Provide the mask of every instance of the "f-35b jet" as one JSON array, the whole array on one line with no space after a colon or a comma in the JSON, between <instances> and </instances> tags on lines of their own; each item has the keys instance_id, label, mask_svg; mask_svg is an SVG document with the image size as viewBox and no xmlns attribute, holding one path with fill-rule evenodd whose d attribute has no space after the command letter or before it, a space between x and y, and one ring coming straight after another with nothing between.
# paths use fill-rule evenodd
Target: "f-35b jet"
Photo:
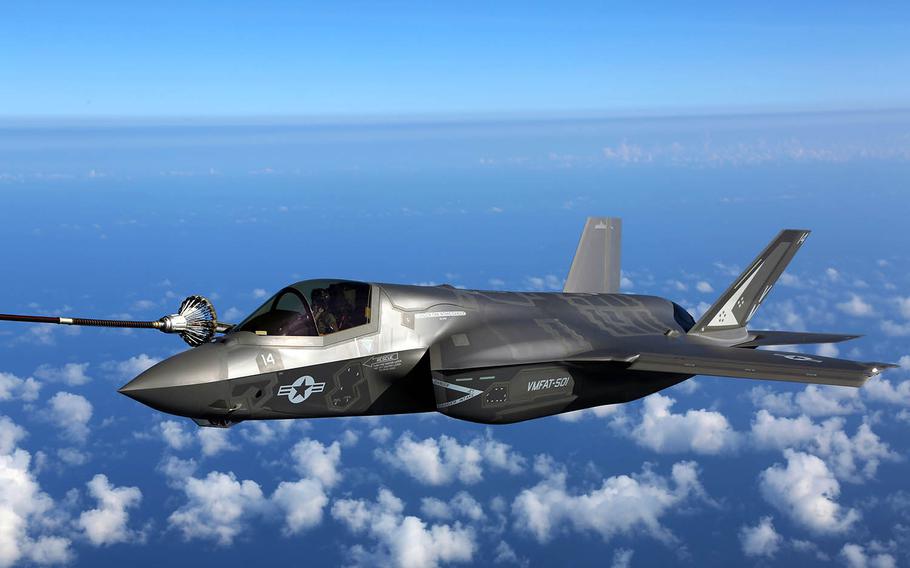
<instances>
[{"instance_id":1,"label":"f-35b jet","mask_svg":"<svg viewBox=\"0 0 910 568\"><path fill-rule=\"evenodd\" d=\"M859 387L892 364L850 361L756 347L840 342L859 336L748 329L747 325L809 233L804 230L782 230L697 322L682 306L662 297L619 293L621 221L615 218L588 218L562 292L515 292L468 290L447 286L418 286L325 279L303 281L283 288L237 326L219 322L213 305L200 295L185 299L178 313L148 322L51 317L0 315L0 320L116 327L150 328L180 334L193 348L152 366L118 391L161 412L190 417L202 426L226 427L247 420L376 415L437 411L458 419L495 424L510 423L587 408L635 400L699 375Z\"/></svg>"}]
</instances>

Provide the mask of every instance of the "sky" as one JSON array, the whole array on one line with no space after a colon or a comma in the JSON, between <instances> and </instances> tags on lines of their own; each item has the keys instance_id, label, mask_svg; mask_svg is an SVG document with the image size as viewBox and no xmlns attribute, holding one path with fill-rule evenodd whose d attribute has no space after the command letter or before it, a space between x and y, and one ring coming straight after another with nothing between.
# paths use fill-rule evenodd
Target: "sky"
<instances>
[{"instance_id":1,"label":"sky","mask_svg":"<svg viewBox=\"0 0 910 568\"><path fill-rule=\"evenodd\" d=\"M364 566L616 566L902 566L910 564L910 435L910 236L904 228L910 205L910 137L905 6L846 3L626 7L575 3L558 9L510 3L457 5L167 4L141 8L118 3L32 3L0 7L0 312L91 317L157 319L193 293L211 297L222 319L237 322L289 282L322 277L502 290L559 291L587 216L623 217L623 292L663 295L699 316L781 228L808 228L813 232L753 320L753 328L863 334L851 343L805 347L804 353L899 364L859 390L701 376L633 403L504 426L471 425L438 414L248 423L225 430L197 428L191 421L159 413L116 393L116 389L156 362L186 349L178 338L155 332L0 324L0 566L237 566L258 563Z\"/></svg>"},{"instance_id":2,"label":"sky","mask_svg":"<svg viewBox=\"0 0 910 568\"><path fill-rule=\"evenodd\" d=\"M875 108L904 107L910 93L909 8L905 2L778 2L744 3L514 2L373 2L327 3L267 1L259 2L159 2L152 5L116 2L16 2L0 7L0 114L9 117L186 116L366 116L440 114L635 112L749 109L753 110Z\"/></svg>"}]
</instances>

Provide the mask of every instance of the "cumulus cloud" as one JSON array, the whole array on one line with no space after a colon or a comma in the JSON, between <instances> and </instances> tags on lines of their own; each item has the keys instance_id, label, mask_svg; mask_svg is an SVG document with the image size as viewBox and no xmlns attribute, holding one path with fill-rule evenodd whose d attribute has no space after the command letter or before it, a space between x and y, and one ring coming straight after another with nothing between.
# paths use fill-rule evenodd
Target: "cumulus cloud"
<instances>
[{"instance_id":1,"label":"cumulus cloud","mask_svg":"<svg viewBox=\"0 0 910 568\"><path fill-rule=\"evenodd\" d=\"M577 422L589 418L604 418L612 416L618 413L622 412L622 406L617 404L612 404L574 411L557 415L558 420L566 422Z\"/></svg>"},{"instance_id":2,"label":"cumulus cloud","mask_svg":"<svg viewBox=\"0 0 910 568\"><path fill-rule=\"evenodd\" d=\"M338 468L341 454L341 446L337 441L327 446L318 441L307 438L297 443L291 450L291 455L295 461L295 469L302 475L312 477L328 488L333 486L341 479L341 473Z\"/></svg>"},{"instance_id":3,"label":"cumulus cloud","mask_svg":"<svg viewBox=\"0 0 910 568\"><path fill-rule=\"evenodd\" d=\"M20 440L26 436L26 432L8 417L0 416L0 522L2 526L0 533L0 568L27 562L38 564L63 564L72 560L71 541L66 537L53 534L54 529L61 524L55 517L55 505L52 499L42 491L31 467L31 454L25 450L17 447Z\"/></svg>"},{"instance_id":4,"label":"cumulus cloud","mask_svg":"<svg viewBox=\"0 0 910 568\"><path fill-rule=\"evenodd\" d=\"M714 292L713 286L708 282L703 280L697 282L696 287L697 291L703 293L710 293Z\"/></svg>"},{"instance_id":5,"label":"cumulus cloud","mask_svg":"<svg viewBox=\"0 0 910 568\"><path fill-rule=\"evenodd\" d=\"M632 549L620 548L614 551L611 568L628 568L631 566L631 562L634 552Z\"/></svg>"},{"instance_id":6,"label":"cumulus cloud","mask_svg":"<svg viewBox=\"0 0 910 568\"><path fill-rule=\"evenodd\" d=\"M773 557L779 549L783 538L775 529L771 517L762 517L757 525L753 526L743 526L740 531L739 535L742 546L743 553L747 556L756 557Z\"/></svg>"},{"instance_id":7,"label":"cumulus cloud","mask_svg":"<svg viewBox=\"0 0 910 568\"><path fill-rule=\"evenodd\" d=\"M86 373L90 363L68 363L61 367L55 367L45 364L40 366L35 370L34 375L38 378L50 382L60 382L70 386L77 386L85 384L92 379Z\"/></svg>"},{"instance_id":8,"label":"cumulus cloud","mask_svg":"<svg viewBox=\"0 0 910 568\"><path fill-rule=\"evenodd\" d=\"M893 385L890 380L877 378L866 383L862 390L866 398L873 401L882 402L903 406L910 406L910 380L905 380Z\"/></svg>"},{"instance_id":9,"label":"cumulus cloud","mask_svg":"<svg viewBox=\"0 0 910 568\"><path fill-rule=\"evenodd\" d=\"M790 416L800 414L804 414L811 417L846 415L862 412L864 408L859 388L818 385L807 385L803 390L796 393L788 392L781 392L765 387L755 387L750 390L749 396L754 406L767 410L777 415Z\"/></svg>"},{"instance_id":10,"label":"cumulus cloud","mask_svg":"<svg viewBox=\"0 0 910 568\"><path fill-rule=\"evenodd\" d=\"M886 335L894 337L902 337L910 335L910 322L902 324L889 320L885 320L880 325L881 329Z\"/></svg>"},{"instance_id":11,"label":"cumulus cloud","mask_svg":"<svg viewBox=\"0 0 910 568\"><path fill-rule=\"evenodd\" d=\"M530 564L526 559L520 558L512 547L506 541L500 541L497 546L494 552L495 554L493 558L494 563L499 564L516 564L522 566L526 566Z\"/></svg>"},{"instance_id":12,"label":"cumulus cloud","mask_svg":"<svg viewBox=\"0 0 910 568\"><path fill-rule=\"evenodd\" d=\"M123 380L129 380L134 378L162 360L143 353L125 360L117 361L108 361L102 364L102 369L116 378Z\"/></svg>"},{"instance_id":13,"label":"cumulus cloud","mask_svg":"<svg viewBox=\"0 0 910 568\"><path fill-rule=\"evenodd\" d=\"M860 515L856 510L842 507L836 500L840 493L840 485L825 463L818 457L805 453L788 449L783 452L787 462L786 466L777 464L763 471L760 476L760 486L763 496L770 504L789 517L797 524L819 534L837 534L845 532L858 520Z\"/></svg>"},{"instance_id":14,"label":"cumulus cloud","mask_svg":"<svg viewBox=\"0 0 910 568\"><path fill-rule=\"evenodd\" d=\"M177 450L181 450L192 444L193 440L192 436L187 432L182 424L173 420L166 420L158 424L158 427L162 438L170 448Z\"/></svg>"},{"instance_id":15,"label":"cumulus cloud","mask_svg":"<svg viewBox=\"0 0 910 568\"><path fill-rule=\"evenodd\" d=\"M285 521L283 532L286 536L298 534L321 523L323 516L323 511L329 500L324 488L318 480L312 479L302 479L295 482L281 482L271 497L271 501L283 512Z\"/></svg>"},{"instance_id":16,"label":"cumulus cloud","mask_svg":"<svg viewBox=\"0 0 910 568\"><path fill-rule=\"evenodd\" d=\"M226 451L236 450L236 447L230 443L230 433L228 429L220 428L215 428L204 427L196 429L196 437L200 445L202 453L205 457L210 457Z\"/></svg>"},{"instance_id":17,"label":"cumulus cloud","mask_svg":"<svg viewBox=\"0 0 910 568\"><path fill-rule=\"evenodd\" d=\"M477 438L467 444L461 444L454 438L444 435L437 438L428 438L416 441L409 431L401 435L392 450L378 449L375 452L376 457L390 466L402 471L421 483L428 485L443 485L457 480L469 484L479 482L482 478L484 463L495 469L502 470L514 474L522 471L525 461L523 457L512 451L510 446L489 437Z\"/></svg>"},{"instance_id":18,"label":"cumulus cloud","mask_svg":"<svg viewBox=\"0 0 910 568\"><path fill-rule=\"evenodd\" d=\"M827 343L818 345L816 349L816 354L823 357L837 357L839 353L839 348L835 344L831 343Z\"/></svg>"},{"instance_id":19,"label":"cumulus cloud","mask_svg":"<svg viewBox=\"0 0 910 568\"><path fill-rule=\"evenodd\" d=\"M271 444L287 435L294 430L303 431L311 427L308 422L295 420L279 420L277 421L251 421L243 424L238 428L234 429L240 432L243 438L257 445L266 445Z\"/></svg>"},{"instance_id":20,"label":"cumulus cloud","mask_svg":"<svg viewBox=\"0 0 910 568\"><path fill-rule=\"evenodd\" d=\"M860 295L853 293L848 301L836 304L836 307L843 312L849 315L857 317L870 317L875 315L875 311L872 306L863 299Z\"/></svg>"},{"instance_id":21,"label":"cumulus cloud","mask_svg":"<svg viewBox=\"0 0 910 568\"><path fill-rule=\"evenodd\" d=\"M212 471L204 478L189 478L183 488L187 502L171 514L168 519L170 526L179 531L185 540L200 539L213 541L218 545L224 546L232 544L235 538L243 532L252 517L262 512L266 501L259 484L250 480L238 481L232 472L225 473Z\"/></svg>"},{"instance_id":22,"label":"cumulus cloud","mask_svg":"<svg viewBox=\"0 0 910 568\"><path fill-rule=\"evenodd\" d=\"M376 501L349 499L338 500L332 505L331 515L356 535L364 534L374 539L375 549L368 550L358 546L353 550L354 560L361 564L386 565L414 568L434 567L442 563L455 562L469 562L473 559L476 547L473 531L457 522L453 524L428 524L418 517L404 514L404 503L390 491L384 488L379 491Z\"/></svg>"},{"instance_id":23,"label":"cumulus cloud","mask_svg":"<svg viewBox=\"0 0 910 568\"><path fill-rule=\"evenodd\" d=\"M138 487L116 487L111 485L104 474L97 474L87 484L90 493L97 501L99 507L83 512L78 519L78 525L90 543L95 546L104 546L141 538L140 534L128 528L129 518L128 509L138 506L143 495Z\"/></svg>"},{"instance_id":24,"label":"cumulus cloud","mask_svg":"<svg viewBox=\"0 0 910 568\"><path fill-rule=\"evenodd\" d=\"M852 482L857 482L874 477L881 462L898 460L898 456L890 447L875 434L867 423L860 424L852 438L844 431L845 423L842 418L831 418L819 424L814 423L809 417L802 415L796 418L775 417L763 409L756 414L751 431L752 439L758 447L780 449L792 448L805 450L824 459L836 476L840 479Z\"/></svg>"},{"instance_id":25,"label":"cumulus cloud","mask_svg":"<svg viewBox=\"0 0 910 568\"><path fill-rule=\"evenodd\" d=\"M9 373L0 372L0 401L6 401L15 399L19 399L28 402L36 400L42 384L31 377L23 379Z\"/></svg>"},{"instance_id":26,"label":"cumulus cloud","mask_svg":"<svg viewBox=\"0 0 910 568\"><path fill-rule=\"evenodd\" d=\"M57 393L49 400L50 410L49 418L58 426L63 436L77 442L84 442L89 432L88 423L93 413L93 408L90 402L83 396L62 391Z\"/></svg>"},{"instance_id":27,"label":"cumulus cloud","mask_svg":"<svg viewBox=\"0 0 910 568\"><path fill-rule=\"evenodd\" d=\"M484 516L483 506L466 491L459 491L451 500L446 502L436 498L430 497L422 499L421 504L421 512L427 517L444 520L459 517L475 521L480 521Z\"/></svg>"},{"instance_id":28,"label":"cumulus cloud","mask_svg":"<svg viewBox=\"0 0 910 568\"><path fill-rule=\"evenodd\" d=\"M910 297L896 297L894 299L902 316L906 319L910 319Z\"/></svg>"},{"instance_id":29,"label":"cumulus cloud","mask_svg":"<svg viewBox=\"0 0 910 568\"><path fill-rule=\"evenodd\" d=\"M372 429L369 434L370 438L382 445L392 438L392 430L387 427L383 426Z\"/></svg>"},{"instance_id":30,"label":"cumulus cloud","mask_svg":"<svg viewBox=\"0 0 910 568\"><path fill-rule=\"evenodd\" d=\"M536 276L530 276L525 279L525 285L527 289L537 291L559 291L563 289L564 283L563 279L551 274L549 274L542 277Z\"/></svg>"},{"instance_id":31,"label":"cumulus cloud","mask_svg":"<svg viewBox=\"0 0 910 568\"><path fill-rule=\"evenodd\" d=\"M511 506L516 525L527 531L540 543L546 543L559 533L571 529L581 532L592 532L598 534L606 541L619 534L645 534L664 542L673 542L677 539L659 522L663 516L693 497L704 497L704 492L698 478L698 467L692 462L680 462L673 465L671 475L665 478L653 472L647 463L640 474L614 476L603 480L600 487L587 492L575 492L567 489L567 474L564 468L543 457L539 457L534 468L544 477L540 483L519 493Z\"/></svg>"},{"instance_id":32,"label":"cumulus cloud","mask_svg":"<svg viewBox=\"0 0 910 568\"><path fill-rule=\"evenodd\" d=\"M673 398L654 393L644 400L641 415L641 420L630 432L631 437L639 444L661 453L693 452L703 454L720 454L734 450L739 442L739 434L735 432L724 415L719 412L704 410L689 410L682 414L674 414L671 409L675 402Z\"/></svg>"},{"instance_id":33,"label":"cumulus cloud","mask_svg":"<svg viewBox=\"0 0 910 568\"><path fill-rule=\"evenodd\" d=\"M194 459L184 459L174 456L166 456L158 465L156 469L164 475L168 481L168 485L177 489L182 489L187 479L195 475L198 465Z\"/></svg>"},{"instance_id":34,"label":"cumulus cloud","mask_svg":"<svg viewBox=\"0 0 910 568\"><path fill-rule=\"evenodd\" d=\"M895 559L892 555L883 552L876 554L875 552L868 554L863 546L852 543L847 543L842 548L840 552L840 557L849 568L894 568L897 564Z\"/></svg>"}]
</instances>

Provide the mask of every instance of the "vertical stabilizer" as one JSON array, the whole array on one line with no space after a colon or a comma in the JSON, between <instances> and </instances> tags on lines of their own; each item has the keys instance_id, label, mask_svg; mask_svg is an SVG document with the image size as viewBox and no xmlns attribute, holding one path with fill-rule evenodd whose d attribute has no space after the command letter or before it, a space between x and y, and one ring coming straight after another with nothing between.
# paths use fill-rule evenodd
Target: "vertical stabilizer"
<instances>
[{"instance_id":1,"label":"vertical stabilizer","mask_svg":"<svg viewBox=\"0 0 910 568\"><path fill-rule=\"evenodd\" d=\"M744 329L788 264L810 233L806 230L782 230L771 242L752 262L749 266L705 313L689 332L691 334L703 334Z\"/></svg>"},{"instance_id":2,"label":"vertical stabilizer","mask_svg":"<svg viewBox=\"0 0 910 568\"><path fill-rule=\"evenodd\" d=\"M622 222L620 218L588 217L582 234L564 288L565 293L618 293L620 288L621 270L620 258Z\"/></svg>"}]
</instances>

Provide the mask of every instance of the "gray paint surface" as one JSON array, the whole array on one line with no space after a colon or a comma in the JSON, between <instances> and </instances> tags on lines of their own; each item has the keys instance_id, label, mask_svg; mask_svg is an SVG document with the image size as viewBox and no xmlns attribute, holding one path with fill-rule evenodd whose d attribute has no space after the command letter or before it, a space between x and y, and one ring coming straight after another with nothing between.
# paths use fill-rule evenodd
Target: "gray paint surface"
<instances>
[{"instance_id":1,"label":"gray paint surface","mask_svg":"<svg viewBox=\"0 0 910 568\"><path fill-rule=\"evenodd\" d=\"M600 405L627 402L666 388L697 374L730 377L858 386L890 365L754 349L757 345L843 341L856 336L748 330L746 325L809 232L782 230L693 327L691 318L670 300L654 296L600 292L618 289L620 224L618 219L592 218L586 224L564 293L490 291L371 283L370 323L320 337L265 336L247 331L231 331L221 338L163 361L124 386L120 392L159 410L192 418L204 426L226 426L245 420L387 414L437 411L455 418L486 423L514 422Z\"/></svg>"}]
</instances>

